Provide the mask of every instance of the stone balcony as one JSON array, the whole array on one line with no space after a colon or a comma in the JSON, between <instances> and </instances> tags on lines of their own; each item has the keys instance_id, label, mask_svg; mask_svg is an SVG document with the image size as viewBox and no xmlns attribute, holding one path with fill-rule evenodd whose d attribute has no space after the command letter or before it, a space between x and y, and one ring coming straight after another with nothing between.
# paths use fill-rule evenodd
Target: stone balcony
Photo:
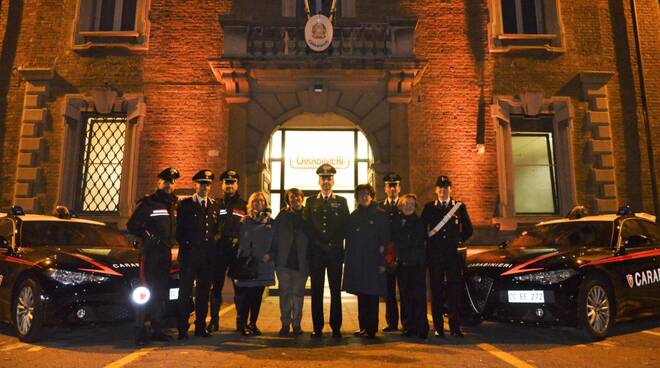
<instances>
[{"instance_id":1,"label":"stone balcony","mask_svg":"<svg viewBox=\"0 0 660 368\"><path fill-rule=\"evenodd\" d=\"M335 22L333 40L331 46L323 52L317 53L307 47L304 36L305 19L291 18L257 19L223 16L220 21L224 31L224 59L278 60L283 61L291 60L304 61L324 60L324 62L343 61L415 60L414 47L414 35L417 23L417 17L391 17L376 19L352 18L339 19Z\"/></svg>"}]
</instances>

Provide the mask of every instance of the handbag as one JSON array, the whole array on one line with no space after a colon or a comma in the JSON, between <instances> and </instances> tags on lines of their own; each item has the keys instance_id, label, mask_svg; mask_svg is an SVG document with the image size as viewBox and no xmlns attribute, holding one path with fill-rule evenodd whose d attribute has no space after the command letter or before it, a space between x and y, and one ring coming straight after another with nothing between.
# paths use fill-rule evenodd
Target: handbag
<instances>
[{"instance_id":1,"label":"handbag","mask_svg":"<svg viewBox=\"0 0 660 368\"><path fill-rule=\"evenodd\" d=\"M240 256L240 251L237 256L230 265L229 270L229 276L233 279L243 281L256 280L258 277L258 261L252 254L252 243L250 243L250 248L249 255L245 256Z\"/></svg>"}]
</instances>

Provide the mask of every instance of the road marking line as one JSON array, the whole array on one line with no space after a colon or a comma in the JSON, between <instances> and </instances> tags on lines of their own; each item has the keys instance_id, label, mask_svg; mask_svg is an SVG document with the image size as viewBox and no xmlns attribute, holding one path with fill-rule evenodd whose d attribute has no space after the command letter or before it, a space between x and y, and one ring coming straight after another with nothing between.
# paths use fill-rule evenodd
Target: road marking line
<instances>
[{"instance_id":1,"label":"road marking line","mask_svg":"<svg viewBox=\"0 0 660 368\"><path fill-rule=\"evenodd\" d=\"M508 364L514 367L519 368L534 368L536 367L518 358L513 355L502 350L490 344L486 343L481 343L477 342L476 346ZM427 319L432 322L433 319L431 314L427 314ZM448 327L446 319L444 322L445 328L449 328Z\"/></svg>"},{"instance_id":2,"label":"road marking line","mask_svg":"<svg viewBox=\"0 0 660 368\"><path fill-rule=\"evenodd\" d=\"M507 363L515 367L520 368L534 368L534 366L490 344L484 343L480 343L476 345L478 347L494 356Z\"/></svg>"},{"instance_id":3,"label":"road marking line","mask_svg":"<svg viewBox=\"0 0 660 368\"><path fill-rule=\"evenodd\" d=\"M45 349L45 347L43 346L35 346L27 350L29 352L35 352Z\"/></svg>"},{"instance_id":4,"label":"road marking line","mask_svg":"<svg viewBox=\"0 0 660 368\"><path fill-rule=\"evenodd\" d=\"M142 357L157 349L159 347L151 347L147 348L143 348L125 356L124 357L103 367L105 368L121 368ZM236 307L233 304L224 308L219 312L219 316L224 315Z\"/></svg>"},{"instance_id":5,"label":"road marking line","mask_svg":"<svg viewBox=\"0 0 660 368\"><path fill-rule=\"evenodd\" d=\"M649 330L645 330L640 332L656 336L660 336L660 332L653 331Z\"/></svg>"},{"instance_id":6,"label":"road marking line","mask_svg":"<svg viewBox=\"0 0 660 368\"><path fill-rule=\"evenodd\" d=\"M119 368L123 367L132 362L146 355L152 351L156 349L156 347L151 347L149 348L143 348L125 356L124 357L105 366L104 368Z\"/></svg>"},{"instance_id":7,"label":"road marking line","mask_svg":"<svg viewBox=\"0 0 660 368\"><path fill-rule=\"evenodd\" d=\"M28 346L30 345L28 344L20 342L12 344L11 344L4 347L0 350L2 352L10 351L13 350Z\"/></svg>"}]
</instances>

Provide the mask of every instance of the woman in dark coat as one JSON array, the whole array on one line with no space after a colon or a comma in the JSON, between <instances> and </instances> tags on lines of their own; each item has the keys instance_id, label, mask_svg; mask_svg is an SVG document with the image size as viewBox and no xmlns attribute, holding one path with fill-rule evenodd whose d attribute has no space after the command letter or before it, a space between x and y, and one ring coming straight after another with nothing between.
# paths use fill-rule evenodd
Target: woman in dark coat
<instances>
[{"instance_id":1,"label":"woman in dark coat","mask_svg":"<svg viewBox=\"0 0 660 368\"><path fill-rule=\"evenodd\" d=\"M288 336L291 332L290 328L293 327L292 333L294 337L302 334L301 322L305 291L305 286L309 273L308 250L309 240L302 216L304 195L302 191L296 188L292 188L287 191L285 196L287 207L279 213L275 221L275 234L273 240L274 257L280 292L279 297L282 327L279 333L280 336Z\"/></svg>"},{"instance_id":2,"label":"woman in dark coat","mask_svg":"<svg viewBox=\"0 0 660 368\"><path fill-rule=\"evenodd\" d=\"M346 245L343 290L358 296L358 317L360 329L366 332L360 335L373 339L378 329L378 315L379 297L387 296L385 271L386 267L385 254L385 248L389 240L389 219L385 212L379 209L373 199L375 195L374 188L367 184L361 184L356 187L355 195L359 206L350 216Z\"/></svg>"},{"instance_id":3,"label":"woman in dark coat","mask_svg":"<svg viewBox=\"0 0 660 368\"><path fill-rule=\"evenodd\" d=\"M263 192L255 192L249 198L247 206L248 214L243 219L240 227L238 257L250 255L259 260L258 267L258 278L253 280L236 280L237 311L238 317L238 331L244 335L261 335L261 331L256 326L264 290L266 286L270 286L275 284L274 268L272 258L273 221L268 210L266 197Z\"/></svg>"},{"instance_id":4,"label":"woman in dark coat","mask_svg":"<svg viewBox=\"0 0 660 368\"><path fill-rule=\"evenodd\" d=\"M423 221L416 213L416 197L413 193L402 196L398 204L402 214L396 217L392 224L392 233L395 250L398 261L397 277L402 307L407 312L402 321L403 327L403 335L407 337L416 336L427 338L429 328L426 303L425 233Z\"/></svg>"}]
</instances>

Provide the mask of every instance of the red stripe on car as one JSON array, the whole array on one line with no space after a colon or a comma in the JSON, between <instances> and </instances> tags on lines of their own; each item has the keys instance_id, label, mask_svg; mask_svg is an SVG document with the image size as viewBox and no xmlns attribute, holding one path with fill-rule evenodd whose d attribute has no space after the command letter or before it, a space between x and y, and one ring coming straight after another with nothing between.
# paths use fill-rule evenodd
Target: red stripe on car
<instances>
[{"instance_id":1,"label":"red stripe on car","mask_svg":"<svg viewBox=\"0 0 660 368\"><path fill-rule=\"evenodd\" d=\"M615 256L595 261L589 263L581 266L582 267L590 265L595 265L611 263L624 261L641 258L651 257L656 256L660 256L660 249L656 249L652 250L642 251L637 253Z\"/></svg>"},{"instance_id":2,"label":"red stripe on car","mask_svg":"<svg viewBox=\"0 0 660 368\"><path fill-rule=\"evenodd\" d=\"M97 269L83 268L79 268L79 270L84 271L99 273L111 275L116 276L122 276L124 275L106 266L87 257L71 253L63 252L63 253L76 258L81 259L97 267Z\"/></svg>"},{"instance_id":3,"label":"red stripe on car","mask_svg":"<svg viewBox=\"0 0 660 368\"><path fill-rule=\"evenodd\" d=\"M501 276L505 276L519 273L535 271L543 270L543 268L524 268L542 260L556 256L560 254L559 252L553 252L548 254L538 257L526 262L516 266L508 270L501 274Z\"/></svg>"}]
</instances>

